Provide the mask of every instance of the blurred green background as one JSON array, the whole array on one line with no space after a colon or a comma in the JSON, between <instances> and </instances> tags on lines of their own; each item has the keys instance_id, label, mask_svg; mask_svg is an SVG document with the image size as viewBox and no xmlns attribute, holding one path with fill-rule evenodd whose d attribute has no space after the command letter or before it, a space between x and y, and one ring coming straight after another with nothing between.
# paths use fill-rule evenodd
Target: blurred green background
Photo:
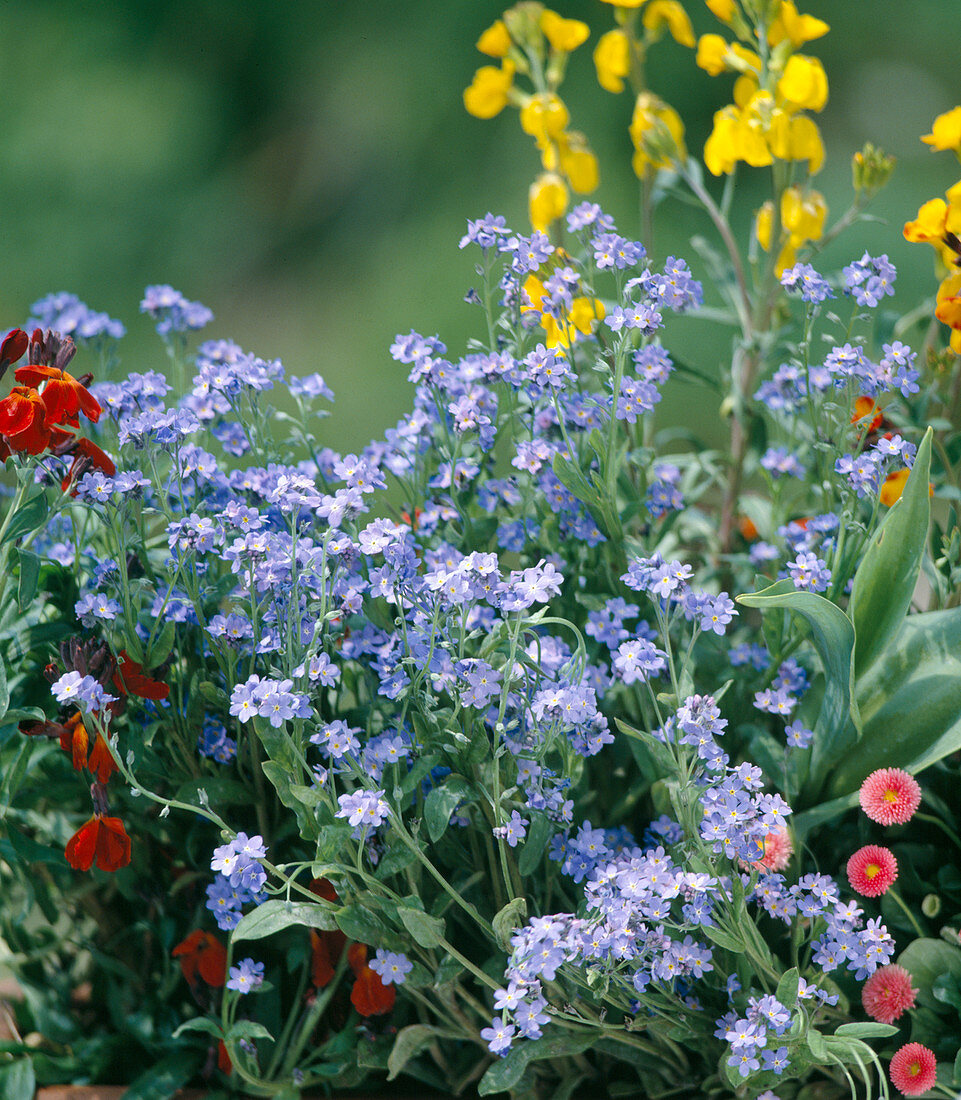
<instances>
[{"instance_id":1,"label":"blurred green background","mask_svg":"<svg viewBox=\"0 0 961 1100\"><path fill-rule=\"evenodd\" d=\"M502 8L489 0L333 0L287 4L220 0L30 0L0 5L0 50L6 75L0 148L1 317L8 326L23 322L34 299L64 289L125 322L130 333L120 348L126 369L163 368L163 352L138 307L144 285L165 281L210 306L217 318L206 334L227 337L299 374L319 369L338 396L325 441L339 449L358 449L406 411L411 396L403 368L391 362L386 349L397 331L438 332L456 355L481 319L461 298L473 279L472 258L456 248L466 220L491 210L526 228L526 192L538 161L512 110L486 123L465 115L460 94L483 59L473 45ZM811 0L799 8L828 20L832 33L808 48L826 64L831 98L820 119L829 157L817 183L837 214L850 198L850 155L868 139L900 158L894 180L872 211L887 223L859 226L828 254L840 264L866 248L888 252L900 269L898 302L905 310L934 288L931 249L904 244L902 222L957 178L958 164L950 154L932 154L918 139L936 115L959 102L957 0ZM573 55L564 92L576 128L585 132L601 159L602 183L595 196L627 235L636 235L636 182L630 170L629 95L614 97L597 87L591 57L593 42L613 24L611 7L596 0L558 0L557 11L589 21L592 39ZM731 77L711 78L695 67L693 52L666 40L650 56L649 83L686 118L689 148L700 151L715 109L730 99ZM696 260L686 241L709 227L696 211L666 203L657 221L656 258L675 252ZM686 357L712 370L728 350L727 336L689 322L678 334ZM762 172L747 170L739 218L744 228L761 198ZM687 0L698 33L720 29L700 0ZM698 391L705 423L717 417L712 398Z\"/></svg>"}]
</instances>

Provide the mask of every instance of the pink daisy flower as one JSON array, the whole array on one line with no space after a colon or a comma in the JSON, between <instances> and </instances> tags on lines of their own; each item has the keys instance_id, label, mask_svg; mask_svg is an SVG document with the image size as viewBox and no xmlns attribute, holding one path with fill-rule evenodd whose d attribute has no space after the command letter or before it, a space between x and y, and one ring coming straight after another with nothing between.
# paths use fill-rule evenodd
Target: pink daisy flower
<instances>
[{"instance_id":1,"label":"pink daisy flower","mask_svg":"<svg viewBox=\"0 0 961 1100\"><path fill-rule=\"evenodd\" d=\"M901 1017L906 1010L914 1007L917 991L912 985L910 972L898 965L889 965L880 968L868 978L862 989L862 1002L866 1013L878 1022L889 1024Z\"/></svg>"},{"instance_id":2,"label":"pink daisy flower","mask_svg":"<svg viewBox=\"0 0 961 1100\"><path fill-rule=\"evenodd\" d=\"M892 1058L889 1069L890 1078L895 1087L905 1096L919 1096L934 1086L936 1082L936 1056L930 1049L917 1042L911 1042L900 1048Z\"/></svg>"},{"instance_id":3,"label":"pink daisy flower","mask_svg":"<svg viewBox=\"0 0 961 1100\"><path fill-rule=\"evenodd\" d=\"M910 820L921 802L921 788L915 779L905 771L895 768L878 769L865 779L860 789L860 806L870 819L883 825L902 824Z\"/></svg>"},{"instance_id":4,"label":"pink daisy flower","mask_svg":"<svg viewBox=\"0 0 961 1100\"><path fill-rule=\"evenodd\" d=\"M764 852L760 859L751 863L751 867L758 870L780 871L787 867L793 852L793 844L787 829L782 827L768 833L765 837L763 842Z\"/></svg>"},{"instance_id":5,"label":"pink daisy flower","mask_svg":"<svg viewBox=\"0 0 961 1100\"><path fill-rule=\"evenodd\" d=\"M847 862L847 874L852 888L862 896L875 897L885 893L896 880L898 873L897 863L894 854L887 848L875 845L867 845L855 852Z\"/></svg>"}]
</instances>

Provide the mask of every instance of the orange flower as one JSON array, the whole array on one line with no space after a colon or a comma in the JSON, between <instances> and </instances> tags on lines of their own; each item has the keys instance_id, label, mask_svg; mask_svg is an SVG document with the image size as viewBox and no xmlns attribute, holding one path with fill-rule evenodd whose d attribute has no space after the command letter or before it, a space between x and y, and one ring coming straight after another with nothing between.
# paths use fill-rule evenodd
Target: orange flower
<instances>
[{"instance_id":1,"label":"orange flower","mask_svg":"<svg viewBox=\"0 0 961 1100\"><path fill-rule=\"evenodd\" d=\"M86 765L89 771L96 776L99 783L106 784L111 776L117 769L115 761L107 747L103 737L98 736L95 745L91 751Z\"/></svg>"},{"instance_id":2,"label":"orange flower","mask_svg":"<svg viewBox=\"0 0 961 1100\"><path fill-rule=\"evenodd\" d=\"M116 473L116 468L112 458L90 440L85 438L77 438L66 445L65 453L72 455L73 460L69 470L60 485L63 492L71 491L71 495L76 496L75 485L84 475L92 470L99 470L108 477L113 477Z\"/></svg>"},{"instance_id":3,"label":"orange flower","mask_svg":"<svg viewBox=\"0 0 961 1100\"><path fill-rule=\"evenodd\" d=\"M393 984L384 985L379 975L367 965L367 945L355 943L348 946L348 960L356 979L350 997L351 1002L360 1014L365 1017L384 1014L392 1009L396 999L396 992Z\"/></svg>"},{"instance_id":4,"label":"orange flower","mask_svg":"<svg viewBox=\"0 0 961 1100\"><path fill-rule=\"evenodd\" d=\"M172 950L172 957L180 957L180 963L184 978L192 986L196 984L199 976L211 987L219 988L224 985L226 978L227 955L224 947L211 933L196 929Z\"/></svg>"},{"instance_id":5,"label":"orange flower","mask_svg":"<svg viewBox=\"0 0 961 1100\"><path fill-rule=\"evenodd\" d=\"M738 520L738 528L743 538L747 541L754 541L760 536L757 528L753 521L747 516L741 516Z\"/></svg>"},{"instance_id":6,"label":"orange flower","mask_svg":"<svg viewBox=\"0 0 961 1100\"><path fill-rule=\"evenodd\" d=\"M129 864L131 857L131 843L121 820L115 817L96 814L77 831L67 843L65 850L66 859L74 869L88 871L95 861L98 868L104 871L113 872Z\"/></svg>"},{"instance_id":7,"label":"orange flower","mask_svg":"<svg viewBox=\"0 0 961 1100\"><path fill-rule=\"evenodd\" d=\"M117 690L126 695L133 695L150 700L162 700L168 698L170 690L169 686L144 674L142 665L132 659L125 650L121 650L118 655L119 661L112 681Z\"/></svg>"},{"instance_id":8,"label":"orange flower","mask_svg":"<svg viewBox=\"0 0 961 1100\"><path fill-rule=\"evenodd\" d=\"M18 328L11 331L0 344L0 377L6 371L7 367L21 358L26 351L29 341L29 334Z\"/></svg>"},{"instance_id":9,"label":"orange flower","mask_svg":"<svg viewBox=\"0 0 961 1100\"><path fill-rule=\"evenodd\" d=\"M80 411L92 422L98 422L101 412L100 405L84 385L64 370L38 363L16 368L15 378L26 385L37 387L45 383L41 396L51 423L65 423L77 426Z\"/></svg>"},{"instance_id":10,"label":"orange flower","mask_svg":"<svg viewBox=\"0 0 961 1100\"><path fill-rule=\"evenodd\" d=\"M870 397L862 395L856 399L854 410L851 417L851 423L866 426L868 432L876 431L881 426L883 419L883 414L881 409Z\"/></svg>"},{"instance_id":11,"label":"orange flower","mask_svg":"<svg viewBox=\"0 0 961 1100\"><path fill-rule=\"evenodd\" d=\"M11 450L35 455L41 453L49 443L50 431L47 425L48 416L46 406L35 389L27 386L15 386L0 403L0 435L4 435Z\"/></svg>"},{"instance_id":12,"label":"orange flower","mask_svg":"<svg viewBox=\"0 0 961 1100\"><path fill-rule=\"evenodd\" d=\"M316 988L324 988L334 977L336 968L347 942L345 934L338 930L326 931L311 930L310 936L311 950L311 979Z\"/></svg>"}]
</instances>

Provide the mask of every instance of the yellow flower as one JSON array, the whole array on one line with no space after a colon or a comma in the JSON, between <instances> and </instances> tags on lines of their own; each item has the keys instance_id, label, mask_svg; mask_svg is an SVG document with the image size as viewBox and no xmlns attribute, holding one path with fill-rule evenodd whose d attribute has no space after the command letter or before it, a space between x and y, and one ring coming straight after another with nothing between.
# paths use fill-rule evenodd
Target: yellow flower
<instances>
[{"instance_id":1,"label":"yellow flower","mask_svg":"<svg viewBox=\"0 0 961 1100\"><path fill-rule=\"evenodd\" d=\"M504 60L502 69L492 66L483 66L476 71L472 83L463 93L464 105L469 114L482 119L494 118L507 104L509 92L513 83L514 66L510 61Z\"/></svg>"},{"instance_id":2,"label":"yellow flower","mask_svg":"<svg viewBox=\"0 0 961 1100\"><path fill-rule=\"evenodd\" d=\"M613 29L604 34L597 43L593 55L598 81L603 88L614 93L621 93L624 88L624 80L630 72L630 49L628 37L622 29Z\"/></svg>"},{"instance_id":3,"label":"yellow flower","mask_svg":"<svg viewBox=\"0 0 961 1100\"><path fill-rule=\"evenodd\" d=\"M772 115L769 143L774 156L782 160L808 160L809 172L814 175L820 170L824 159L824 148L819 129L814 121L807 116L801 115L792 116L782 109L775 109Z\"/></svg>"},{"instance_id":4,"label":"yellow flower","mask_svg":"<svg viewBox=\"0 0 961 1100\"><path fill-rule=\"evenodd\" d=\"M731 43L730 51L734 59L728 62L732 67L744 73L760 73L762 66L761 57L756 53L746 48L739 43Z\"/></svg>"},{"instance_id":5,"label":"yellow flower","mask_svg":"<svg viewBox=\"0 0 961 1100\"><path fill-rule=\"evenodd\" d=\"M520 112L520 123L523 130L538 139L557 138L563 133L570 120L569 113L564 103L556 93L549 92L534 94Z\"/></svg>"},{"instance_id":6,"label":"yellow flower","mask_svg":"<svg viewBox=\"0 0 961 1100\"><path fill-rule=\"evenodd\" d=\"M605 310L601 300L584 297L574 298L570 312L562 322L544 310L548 296L543 283L536 275L530 275L525 282L523 289L525 297L521 305L521 312L535 311L541 314L540 324L545 333L544 346L554 350L567 348L575 341L578 333L589 335L598 322L604 318Z\"/></svg>"},{"instance_id":7,"label":"yellow flower","mask_svg":"<svg viewBox=\"0 0 961 1100\"><path fill-rule=\"evenodd\" d=\"M595 190L599 182L599 171L597 159L580 133L572 132L566 135L558 143L560 169L565 176L572 190L580 194L585 194Z\"/></svg>"},{"instance_id":8,"label":"yellow flower","mask_svg":"<svg viewBox=\"0 0 961 1100\"><path fill-rule=\"evenodd\" d=\"M783 227L790 235L792 243L796 248L807 241L820 239L823 234L824 224L828 208L823 197L818 191L809 191L805 195L798 186L792 186L785 189L781 199L781 218Z\"/></svg>"},{"instance_id":9,"label":"yellow flower","mask_svg":"<svg viewBox=\"0 0 961 1100\"><path fill-rule=\"evenodd\" d=\"M643 176L647 167L668 168L679 161L683 162L687 157L684 141L684 126L676 111L653 94L645 92L637 97L629 130L635 149L633 168L638 177Z\"/></svg>"},{"instance_id":10,"label":"yellow flower","mask_svg":"<svg viewBox=\"0 0 961 1100\"><path fill-rule=\"evenodd\" d=\"M828 86L826 74L819 59L797 54L790 57L777 86L778 97L793 111L805 109L819 111L824 107L828 97Z\"/></svg>"},{"instance_id":11,"label":"yellow flower","mask_svg":"<svg viewBox=\"0 0 961 1100\"><path fill-rule=\"evenodd\" d=\"M947 212L948 207L944 200L939 198L934 198L926 202L920 207L916 219L904 225L903 234L906 240L913 243L930 243L939 248L945 232Z\"/></svg>"},{"instance_id":12,"label":"yellow flower","mask_svg":"<svg viewBox=\"0 0 961 1100\"><path fill-rule=\"evenodd\" d=\"M732 105L715 112L713 129L704 146L704 162L709 171L716 176L732 172L739 157L738 148L738 132L741 125L739 113Z\"/></svg>"},{"instance_id":13,"label":"yellow flower","mask_svg":"<svg viewBox=\"0 0 961 1100\"><path fill-rule=\"evenodd\" d=\"M476 48L482 53L495 58L503 58L508 52L512 44L510 36L506 26L502 20L498 20L482 33L476 44Z\"/></svg>"},{"instance_id":14,"label":"yellow flower","mask_svg":"<svg viewBox=\"0 0 961 1100\"><path fill-rule=\"evenodd\" d=\"M785 39L789 39L794 49L798 49L807 42L823 36L831 29L826 22L809 15L800 15L792 0L782 0L780 11L770 28L768 38L770 45L775 46Z\"/></svg>"},{"instance_id":15,"label":"yellow flower","mask_svg":"<svg viewBox=\"0 0 961 1100\"><path fill-rule=\"evenodd\" d=\"M734 0L705 0L706 5L709 9L718 19L726 24L730 24L737 12L737 10Z\"/></svg>"},{"instance_id":16,"label":"yellow flower","mask_svg":"<svg viewBox=\"0 0 961 1100\"><path fill-rule=\"evenodd\" d=\"M887 475L880 491L880 500L883 505L890 508L899 500L902 494L910 472L906 467L892 472Z\"/></svg>"},{"instance_id":17,"label":"yellow flower","mask_svg":"<svg viewBox=\"0 0 961 1100\"><path fill-rule=\"evenodd\" d=\"M551 224L563 215L567 208L569 196L568 190L561 177L553 173L543 173L531 185L529 191L529 217L533 229L542 232L547 232Z\"/></svg>"},{"instance_id":18,"label":"yellow flower","mask_svg":"<svg viewBox=\"0 0 961 1100\"><path fill-rule=\"evenodd\" d=\"M762 248L766 251L770 251L773 226L774 207L772 201L766 201L756 214L755 229L755 235Z\"/></svg>"},{"instance_id":19,"label":"yellow flower","mask_svg":"<svg viewBox=\"0 0 961 1100\"><path fill-rule=\"evenodd\" d=\"M545 9L540 18L540 27L553 49L562 52L571 52L583 43L589 37L590 31L588 26L582 21L564 18L550 9Z\"/></svg>"},{"instance_id":20,"label":"yellow flower","mask_svg":"<svg viewBox=\"0 0 961 1100\"><path fill-rule=\"evenodd\" d=\"M613 6L626 9L636 9L641 7L647 0L601 0Z\"/></svg>"},{"instance_id":21,"label":"yellow flower","mask_svg":"<svg viewBox=\"0 0 961 1100\"><path fill-rule=\"evenodd\" d=\"M937 293L937 302L935 315L939 321L951 327L954 331L952 338L952 348L956 350L955 346L954 337L961 333L961 270L949 276L941 283Z\"/></svg>"},{"instance_id":22,"label":"yellow flower","mask_svg":"<svg viewBox=\"0 0 961 1100\"><path fill-rule=\"evenodd\" d=\"M642 22L651 34L659 37L666 27L674 39L682 45L693 48L695 44L693 29L688 15L678 0L653 0L643 12Z\"/></svg>"},{"instance_id":23,"label":"yellow flower","mask_svg":"<svg viewBox=\"0 0 961 1100\"><path fill-rule=\"evenodd\" d=\"M716 76L730 69L726 59L729 51L729 43L721 36L717 34L706 34L701 36L697 43L696 64L712 76Z\"/></svg>"},{"instance_id":24,"label":"yellow flower","mask_svg":"<svg viewBox=\"0 0 961 1100\"><path fill-rule=\"evenodd\" d=\"M957 106L950 111L940 115L934 120L931 133L923 136L921 140L931 146L933 151L952 149L961 156L961 106Z\"/></svg>"}]
</instances>

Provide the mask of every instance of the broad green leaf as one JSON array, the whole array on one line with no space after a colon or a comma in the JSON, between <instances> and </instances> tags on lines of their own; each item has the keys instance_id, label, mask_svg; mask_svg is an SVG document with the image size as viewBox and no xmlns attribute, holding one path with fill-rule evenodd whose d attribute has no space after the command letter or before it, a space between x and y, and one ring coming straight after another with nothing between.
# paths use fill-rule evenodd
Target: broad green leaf
<instances>
[{"instance_id":1,"label":"broad green leaf","mask_svg":"<svg viewBox=\"0 0 961 1100\"><path fill-rule=\"evenodd\" d=\"M40 558L36 553L19 547L16 552L19 562L18 592L17 597L18 605L21 611L26 610L32 602L37 591L40 565Z\"/></svg>"},{"instance_id":2,"label":"broad green leaf","mask_svg":"<svg viewBox=\"0 0 961 1100\"><path fill-rule=\"evenodd\" d=\"M478 1084L478 1093L483 1096L508 1091L519 1081L532 1061L559 1058L580 1053L592 1046L598 1037L597 1032L593 1030L585 1034L567 1031L532 1041L526 1041L516 1047L506 1056L490 1066Z\"/></svg>"},{"instance_id":3,"label":"broad green leaf","mask_svg":"<svg viewBox=\"0 0 961 1100\"><path fill-rule=\"evenodd\" d=\"M226 1040L249 1040L263 1038L273 1041L273 1037L265 1026L257 1022L249 1020L240 1020L231 1025L225 1037Z\"/></svg>"},{"instance_id":4,"label":"broad green leaf","mask_svg":"<svg viewBox=\"0 0 961 1100\"><path fill-rule=\"evenodd\" d=\"M930 519L929 478L933 430L929 427L918 449L916 459L901 496L870 539L855 576L849 606L849 612L857 637L854 665L855 676L860 677L879 656L897 631L908 612L919 575Z\"/></svg>"},{"instance_id":5,"label":"broad green leaf","mask_svg":"<svg viewBox=\"0 0 961 1100\"><path fill-rule=\"evenodd\" d=\"M35 1074L32 1062L29 1056L15 1059L12 1063L0 1067L0 1100L33 1100L36 1087Z\"/></svg>"},{"instance_id":6,"label":"broad green leaf","mask_svg":"<svg viewBox=\"0 0 961 1100\"><path fill-rule=\"evenodd\" d=\"M332 930L338 927L341 910L337 911L319 898L317 903L305 902L289 902L279 899L272 899L265 902L244 916L231 933L232 942L265 938L292 925L296 925L325 930Z\"/></svg>"},{"instance_id":7,"label":"broad green leaf","mask_svg":"<svg viewBox=\"0 0 961 1100\"><path fill-rule=\"evenodd\" d=\"M821 660L825 678L824 693L816 726L808 785L812 793L817 793L831 768L856 742L860 734L861 722L857 704L853 697L853 657L855 646L855 630L849 618L833 603L814 593L796 590L790 580L782 580L757 593L739 595L737 601L745 606L758 608L764 613L786 609L803 620L811 631L811 640Z\"/></svg>"},{"instance_id":8,"label":"broad green leaf","mask_svg":"<svg viewBox=\"0 0 961 1100\"><path fill-rule=\"evenodd\" d=\"M5 661L0 660L0 719L8 713L10 699L5 668Z\"/></svg>"},{"instance_id":9,"label":"broad green leaf","mask_svg":"<svg viewBox=\"0 0 961 1100\"><path fill-rule=\"evenodd\" d=\"M45 522L48 512L48 503L45 495L42 491L28 499L17 511L11 519L2 541L9 542L39 529Z\"/></svg>"},{"instance_id":10,"label":"broad green leaf","mask_svg":"<svg viewBox=\"0 0 961 1100\"><path fill-rule=\"evenodd\" d=\"M713 926L703 926L703 933L716 944L721 947L734 953L743 953L745 949L745 944L741 939L721 930Z\"/></svg>"},{"instance_id":11,"label":"broad green leaf","mask_svg":"<svg viewBox=\"0 0 961 1100\"><path fill-rule=\"evenodd\" d=\"M548 818L542 814L536 814L518 859L518 870L522 876L527 876L536 870L542 860L543 854L554 832L554 827Z\"/></svg>"},{"instance_id":12,"label":"broad green leaf","mask_svg":"<svg viewBox=\"0 0 961 1100\"><path fill-rule=\"evenodd\" d=\"M826 1066L829 1062L829 1049L822 1034L816 1030L812 1029L806 1033L806 1043L812 1055L818 1064Z\"/></svg>"},{"instance_id":13,"label":"broad green leaf","mask_svg":"<svg viewBox=\"0 0 961 1100\"><path fill-rule=\"evenodd\" d=\"M907 616L893 641L857 685L857 696L863 723L863 736L835 765L825 792L830 797L838 797L856 791L865 777L880 767L900 767L914 774L961 748L961 607L948 610Z\"/></svg>"},{"instance_id":14,"label":"broad green leaf","mask_svg":"<svg viewBox=\"0 0 961 1100\"><path fill-rule=\"evenodd\" d=\"M339 910L336 914L336 924L350 940L372 946L380 946L393 937L390 931L380 918L362 904L355 902Z\"/></svg>"},{"instance_id":15,"label":"broad green leaf","mask_svg":"<svg viewBox=\"0 0 961 1100\"><path fill-rule=\"evenodd\" d=\"M412 1024L403 1028L398 1032L387 1061L388 1081L393 1081L404 1068L408 1061L427 1045L444 1034L442 1030L433 1026L422 1024Z\"/></svg>"},{"instance_id":16,"label":"broad green leaf","mask_svg":"<svg viewBox=\"0 0 961 1100\"><path fill-rule=\"evenodd\" d=\"M176 625L174 621L170 621L164 626L159 635L154 640L145 658L146 667L155 668L166 660L172 650L176 635Z\"/></svg>"},{"instance_id":17,"label":"broad green leaf","mask_svg":"<svg viewBox=\"0 0 961 1100\"><path fill-rule=\"evenodd\" d=\"M898 1033L899 1028L886 1024L874 1022L851 1022L840 1025L835 1032L835 1036L860 1039L887 1037Z\"/></svg>"},{"instance_id":18,"label":"broad green leaf","mask_svg":"<svg viewBox=\"0 0 961 1100\"><path fill-rule=\"evenodd\" d=\"M799 985L799 973L796 967L787 971L781 978L778 984L775 995L778 1001L788 1009L792 1009L797 1004Z\"/></svg>"},{"instance_id":19,"label":"broad green leaf","mask_svg":"<svg viewBox=\"0 0 961 1100\"><path fill-rule=\"evenodd\" d=\"M520 928L526 922L528 910L526 898L516 897L509 902L493 917L492 926L497 943L504 950L509 952L511 948L511 937L516 929Z\"/></svg>"},{"instance_id":20,"label":"broad green leaf","mask_svg":"<svg viewBox=\"0 0 961 1100\"><path fill-rule=\"evenodd\" d=\"M176 1039L186 1032L195 1031L211 1035L217 1037L218 1039L223 1037L223 1030L219 1021L206 1017L198 1017L184 1022L174 1032L172 1038Z\"/></svg>"},{"instance_id":21,"label":"broad green leaf","mask_svg":"<svg viewBox=\"0 0 961 1100\"><path fill-rule=\"evenodd\" d=\"M950 974L961 980L961 949L939 939L927 938L919 938L910 943L897 960L897 964L908 970L912 976L914 985L918 991L918 1003L931 1008L939 1008L939 1003L933 993L934 983L943 974Z\"/></svg>"},{"instance_id":22,"label":"broad green leaf","mask_svg":"<svg viewBox=\"0 0 961 1100\"><path fill-rule=\"evenodd\" d=\"M472 791L471 784L462 776L454 774L446 777L430 790L424 801L424 818L431 841L436 842L446 831L452 814L457 806L469 796Z\"/></svg>"},{"instance_id":23,"label":"broad green leaf","mask_svg":"<svg viewBox=\"0 0 961 1100\"><path fill-rule=\"evenodd\" d=\"M436 947L444 940L446 931L445 923L442 919L430 915L420 909L404 906L400 906L397 911L401 921L414 940L421 946L428 949Z\"/></svg>"},{"instance_id":24,"label":"broad green leaf","mask_svg":"<svg viewBox=\"0 0 961 1100\"><path fill-rule=\"evenodd\" d=\"M855 807L859 804L858 791L850 793L820 804L799 814L795 814L791 819L791 828L798 843L803 843L811 829L816 828L844 812Z\"/></svg>"}]
</instances>

